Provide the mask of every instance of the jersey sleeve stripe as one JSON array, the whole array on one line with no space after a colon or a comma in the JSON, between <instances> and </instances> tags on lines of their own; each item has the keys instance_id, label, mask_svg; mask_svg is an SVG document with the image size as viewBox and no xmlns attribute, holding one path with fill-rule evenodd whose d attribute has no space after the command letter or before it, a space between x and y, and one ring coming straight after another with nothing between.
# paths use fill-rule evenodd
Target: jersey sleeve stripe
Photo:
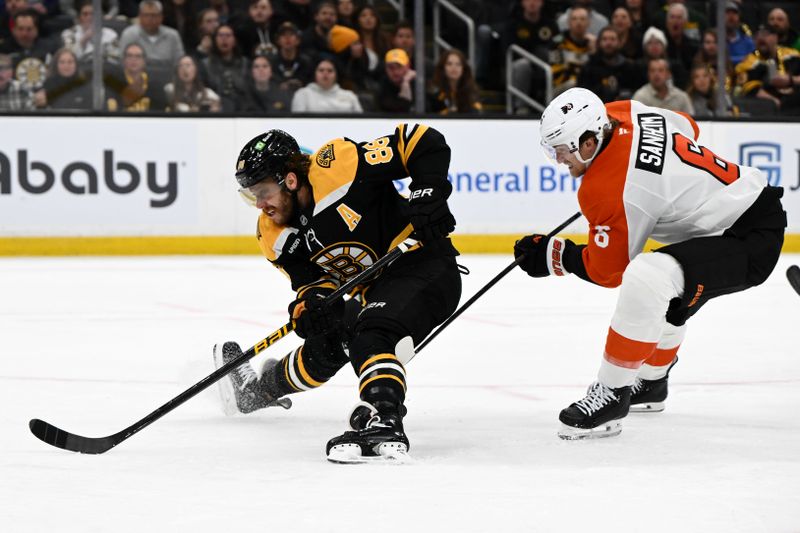
<instances>
[{"instance_id":1,"label":"jersey sleeve stripe","mask_svg":"<svg viewBox=\"0 0 800 533\"><path fill-rule=\"evenodd\" d=\"M408 139L404 153L402 154L402 160L405 167L408 168L408 161L417 145L429 127L425 126L415 125L411 132L409 132Z\"/></svg>"}]
</instances>

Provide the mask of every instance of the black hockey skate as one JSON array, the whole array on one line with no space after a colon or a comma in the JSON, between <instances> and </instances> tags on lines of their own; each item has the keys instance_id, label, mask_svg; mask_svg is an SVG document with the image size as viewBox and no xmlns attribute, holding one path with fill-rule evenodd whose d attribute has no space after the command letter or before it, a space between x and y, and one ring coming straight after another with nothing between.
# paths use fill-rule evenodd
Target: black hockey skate
<instances>
[{"instance_id":1,"label":"black hockey skate","mask_svg":"<svg viewBox=\"0 0 800 533\"><path fill-rule=\"evenodd\" d=\"M670 365L665 376L655 380L646 380L637 377L631 389L631 402L630 413L662 412L665 408L665 401L668 395L668 381L669 373L678 360L677 356Z\"/></svg>"},{"instance_id":2,"label":"black hockey skate","mask_svg":"<svg viewBox=\"0 0 800 533\"><path fill-rule=\"evenodd\" d=\"M572 404L560 413L559 418L562 423L562 427L558 434L561 439L568 440L574 440L591 439L615 436L622 432L621 420L628 414L630 403L631 387L624 387L613 389L595 381L589 388L586 397Z\"/></svg>"},{"instance_id":3,"label":"black hockey skate","mask_svg":"<svg viewBox=\"0 0 800 533\"><path fill-rule=\"evenodd\" d=\"M374 406L365 402L361 402L356 406L351 414L349 422L352 430L330 440L326 448L327 459L332 462L343 464L355 464L373 462L381 462L406 463L410 461L408 453L410 445L403 429L401 413L396 409L387 409L379 412Z\"/></svg>"},{"instance_id":4,"label":"black hockey skate","mask_svg":"<svg viewBox=\"0 0 800 533\"><path fill-rule=\"evenodd\" d=\"M266 407L279 406L289 410L293 402L288 398L276 398L267 388L255 371L249 361L248 361L233 370L226 376L218 381L223 410L228 417L238 413L246 414ZM240 356L242 352L238 344L234 342L225 342L220 350L220 345L215 345L213 351L215 367L219 368ZM278 360L271 359L266 362L264 368L264 374L267 374L270 368L278 364Z\"/></svg>"}]
</instances>

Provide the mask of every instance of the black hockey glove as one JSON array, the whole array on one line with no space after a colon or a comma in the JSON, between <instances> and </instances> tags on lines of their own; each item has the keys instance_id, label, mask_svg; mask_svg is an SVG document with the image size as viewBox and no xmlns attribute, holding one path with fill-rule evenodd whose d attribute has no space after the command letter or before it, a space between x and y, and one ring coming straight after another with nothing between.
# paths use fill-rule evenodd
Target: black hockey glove
<instances>
[{"instance_id":1,"label":"black hockey glove","mask_svg":"<svg viewBox=\"0 0 800 533\"><path fill-rule=\"evenodd\" d=\"M423 245L436 246L438 242L447 237L455 228L456 221L449 209L446 199L440 191L430 186L412 191L409 201L410 207L410 221L414 229L412 237L422 242Z\"/></svg>"},{"instance_id":2,"label":"black hockey glove","mask_svg":"<svg viewBox=\"0 0 800 533\"><path fill-rule=\"evenodd\" d=\"M514 246L514 254L517 259L524 255L519 264L520 268L532 277L545 277L552 274L562 276L569 273L564 269L562 256L565 248L565 240L554 237L549 239L546 235L534 234L519 239Z\"/></svg>"},{"instance_id":3,"label":"black hockey glove","mask_svg":"<svg viewBox=\"0 0 800 533\"><path fill-rule=\"evenodd\" d=\"M295 332L303 339L324 335L333 331L340 326L344 312L345 303L343 298L339 298L326 306L325 298L334 291L328 288L315 288L307 291L302 298L295 299L289 306L289 314L295 321Z\"/></svg>"}]
</instances>

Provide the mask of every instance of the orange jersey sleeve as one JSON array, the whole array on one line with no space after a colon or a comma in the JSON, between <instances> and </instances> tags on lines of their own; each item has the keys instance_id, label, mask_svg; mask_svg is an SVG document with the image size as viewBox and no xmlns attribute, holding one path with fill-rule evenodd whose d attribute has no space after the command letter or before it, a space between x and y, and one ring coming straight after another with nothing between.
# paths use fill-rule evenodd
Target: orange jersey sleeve
<instances>
[{"instance_id":1,"label":"orange jersey sleeve","mask_svg":"<svg viewBox=\"0 0 800 533\"><path fill-rule=\"evenodd\" d=\"M585 270L590 280L599 285L607 287L616 287L621 283L622 275L630 260L629 256L628 225L623 198L631 150L633 127L631 123L630 101L613 102L606 106L609 116L619 123L610 142L594 160L584 176L578 194L578 198L581 209L589 224L589 235L588 244L582 251L582 258Z\"/></svg>"}]
</instances>

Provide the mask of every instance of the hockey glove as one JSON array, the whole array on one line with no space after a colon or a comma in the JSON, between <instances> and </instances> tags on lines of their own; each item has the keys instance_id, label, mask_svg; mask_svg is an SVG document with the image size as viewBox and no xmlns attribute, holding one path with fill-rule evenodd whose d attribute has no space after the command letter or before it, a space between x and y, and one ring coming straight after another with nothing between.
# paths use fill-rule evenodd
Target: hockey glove
<instances>
[{"instance_id":1,"label":"hockey glove","mask_svg":"<svg viewBox=\"0 0 800 533\"><path fill-rule=\"evenodd\" d=\"M446 199L442 193L432 186L412 191L409 201L410 207L410 221L414 229L411 236L426 245L437 245L438 241L447 237L455 228L456 221L449 209Z\"/></svg>"},{"instance_id":2,"label":"hockey glove","mask_svg":"<svg viewBox=\"0 0 800 533\"><path fill-rule=\"evenodd\" d=\"M565 246L565 240L556 237L550 238L540 234L533 234L519 239L514 246L514 254L517 259L522 258L519 264L520 268L532 277L545 277L551 275L563 276L568 274L563 265L562 257Z\"/></svg>"},{"instance_id":3,"label":"hockey glove","mask_svg":"<svg viewBox=\"0 0 800 533\"><path fill-rule=\"evenodd\" d=\"M289 314L295 322L295 332L303 339L324 335L333 331L340 326L344 312L345 303L342 297L326 305L325 299L334 289L322 288L316 288L306 291L302 297L295 300L289 305Z\"/></svg>"}]
</instances>

